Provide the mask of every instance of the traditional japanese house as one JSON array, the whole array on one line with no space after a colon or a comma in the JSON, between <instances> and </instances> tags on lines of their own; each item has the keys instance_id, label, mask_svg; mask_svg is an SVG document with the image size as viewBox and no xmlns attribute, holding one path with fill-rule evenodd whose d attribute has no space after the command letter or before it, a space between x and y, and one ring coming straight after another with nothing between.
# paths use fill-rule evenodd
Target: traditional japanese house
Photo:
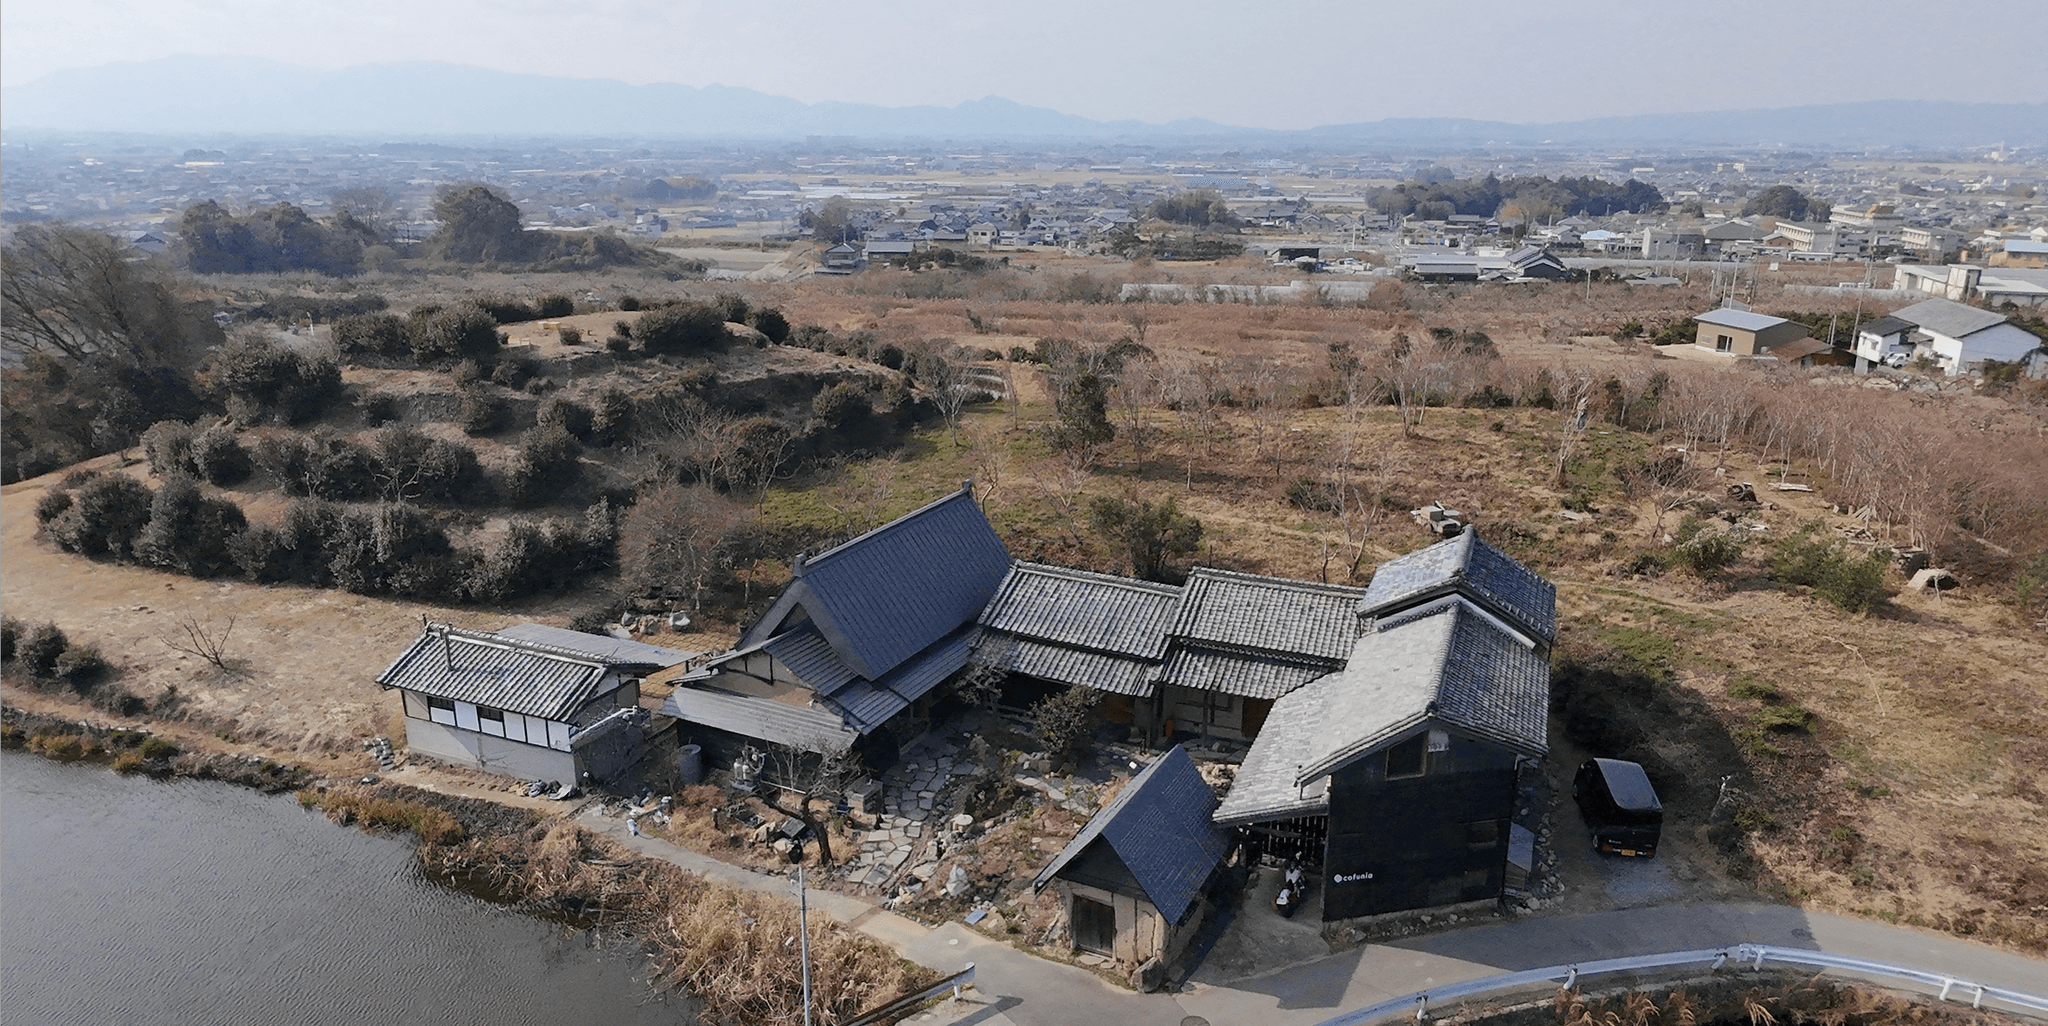
<instances>
[{"instance_id":1,"label":"traditional japanese house","mask_svg":"<svg viewBox=\"0 0 2048 1026\"><path fill-rule=\"evenodd\" d=\"M975 621L1003 580L1011 559L965 485L961 490L816 556L797 558L788 587L732 649L700 661L678 677L662 712L677 718L680 741L700 744L719 765L737 756L743 746L773 746L836 754L857 748L877 770L893 762L896 746L920 729L914 721L937 699L936 687L963 667L980 632Z\"/></svg>"}]
</instances>

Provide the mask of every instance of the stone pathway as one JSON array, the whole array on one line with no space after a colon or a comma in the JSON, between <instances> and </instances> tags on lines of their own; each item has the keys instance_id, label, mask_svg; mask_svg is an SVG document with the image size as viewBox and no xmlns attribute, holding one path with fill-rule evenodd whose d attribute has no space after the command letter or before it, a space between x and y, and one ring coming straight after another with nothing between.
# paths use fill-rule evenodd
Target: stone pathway
<instances>
[{"instance_id":1,"label":"stone pathway","mask_svg":"<svg viewBox=\"0 0 2048 1026\"><path fill-rule=\"evenodd\" d=\"M840 872L844 878L865 887L881 889L907 876L921 886L933 878L943 847L945 829L954 813L949 792L957 778L975 770L960 759L957 745L926 736L904 750L902 761L880 778L882 810L876 827L861 837L859 851Z\"/></svg>"}]
</instances>

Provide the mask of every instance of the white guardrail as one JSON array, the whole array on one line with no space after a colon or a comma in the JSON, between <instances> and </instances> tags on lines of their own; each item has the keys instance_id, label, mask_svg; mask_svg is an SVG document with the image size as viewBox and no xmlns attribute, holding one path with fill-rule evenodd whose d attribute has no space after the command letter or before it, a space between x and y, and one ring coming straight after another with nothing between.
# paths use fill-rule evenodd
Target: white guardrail
<instances>
[{"instance_id":1,"label":"white guardrail","mask_svg":"<svg viewBox=\"0 0 2048 1026\"><path fill-rule=\"evenodd\" d=\"M1344 1014L1323 1022L1320 1026L1358 1026L1395 1016L1412 1015L1419 1024L1427 1018L1430 1003L1443 1003L1553 981L1568 989L1587 976L1702 964L1716 970L1730 966L1760 969L1770 962L1900 981L1933 991L1942 1002L1967 998L1970 1008L1990 1007L2048 1019L2048 997L1975 983L1954 976L1818 951L1751 944L1607 959L1504 974L1437 987Z\"/></svg>"}]
</instances>

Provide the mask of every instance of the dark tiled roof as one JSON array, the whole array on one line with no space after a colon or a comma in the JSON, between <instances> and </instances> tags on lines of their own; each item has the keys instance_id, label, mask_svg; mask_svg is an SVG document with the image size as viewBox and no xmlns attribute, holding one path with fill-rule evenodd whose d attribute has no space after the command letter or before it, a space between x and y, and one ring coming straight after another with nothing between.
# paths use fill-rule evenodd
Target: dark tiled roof
<instances>
[{"instance_id":1,"label":"dark tiled roof","mask_svg":"<svg viewBox=\"0 0 2048 1026\"><path fill-rule=\"evenodd\" d=\"M636 641L531 623L522 623L500 629L496 633L499 637L540 643L583 653L604 661L657 664L663 667L677 665L696 657L699 653Z\"/></svg>"},{"instance_id":2,"label":"dark tiled roof","mask_svg":"<svg viewBox=\"0 0 2048 1026\"><path fill-rule=\"evenodd\" d=\"M806 625L776 636L761 644L759 648L778 659L803 682L821 693L831 694L859 677L842 662L813 624Z\"/></svg>"},{"instance_id":3,"label":"dark tiled roof","mask_svg":"<svg viewBox=\"0 0 2048 1026\"><path fill-rule=\"evenodd\" d=\"M858 680L833 692L823 700L840 710L849 727L862 734L867 733L924 695L964 666L978 636L977 628L969 626L904 662L875 682Z\"/></svg>"},{"instance_id":4,"label":"dark tiled roof","mask_svg":"<svg viewBox=\"0 0 2048 1026\"><path fill-rule=\"evenodd\" d=\"M1033 881L1034 891L1042 890L1066 866L1098 839L1106 841L1168 923L1178 923L1228 849L1228 837L1211 822L1217 800L1184 749L1177 746L1133 778L1110 804L1091 818L1081 831Z\"/></svg>"},{"instance_id":5,"label":"dark tiled roof","mask_svg":"<svg viewBox=\"0 0 2048 1026\"><path fill-rule=\"evenodd\" d=\"M1464 593L1507 620L1512 626L1547 644L1555 639L1555 586L1479 538L1475 530L1468 528L1458 536L1389 561L1378 568L1356 609L1359 616L1379 616L1452 592Z\"/></svg>"},{"instance_id":6,"label":"dark tiled roof","mask_svg":"<svg viewBox=\"0 0 2048 1026\"><path fill-rule=\"evenodd\" d=\"M1158 659L1164 651L1166 629L1173 619L1181 592L1177 587L1022 561L1013 565L998 591L981 615L980 623L986 628L1071 647L1143 659Z\"/></svg>"},{"instance_id":7,"label":"dark tiled roof","mask_svg":"<svg viewBox=\"0 0 2048 1026\"><path fill-rule=\"evenodd\" d=\"M1354 607L1365 593L1360 589L1233 572L1196 566L1184 588L1180 610L1170 633L1176 638L1237 648L1289 653L1342 661L1358 633Z\"/></svg>"},{"instance_id":8,"label":"dark tiled roof","mask_svg":"<svg viewBox=\"0 0 2048 1026\"><path fill-rule=\"evenodd\" d=\"M1340 668L1336 662L1308 663L1282 660L1265 653L1251 653L1176 644L1160 673L1160 682L1256 699L1275 699Z\"/></svg>"},{"instance_id":9,"label":"dark tiled roof","mask_svg":"<svg viewBox=\"0 0 2048 1026\"><path fill-rule=\"evenodd\" d=\"M609 669L628 674L662 668L670 663L633 658L608 661L584 653L537 642L510 639L497 634L431 624L376 680L381 686L399 688L454 701L462 701L564 722L592 698Z\"/></svg>"},{"instance_id":10,"label":"dark tiled roof","mask_svg":"<svg viewBox=\"0 0 2048 1026\"><path fill-rule=\"evenodd\" d=\"M1154 661L1081 650L986 630L972 657L977 662L1002 670L1075 686L1086 686L1110 693L1147 698L1154 691L1153 678L1159 666Z\"/></svg>"},{"instance_id":11,"label":"dark tiled roof","mask_svg":"<svg viewBox=\"0 0 2048 1026\"><path fill-rule=\"evenodd\" d=\"M792 583L760 623L742 639L742 647L758 644L774 634L793 610L800 605L851 672L872 681L980 615L1009 570L1010 555L965 488L899 519L796 565Z\"/></svg>"},{"instance_id":12,"label":"dark tiled roof","mask_svg":"<svg viewBox=\"0 0 2048 1026\"><path fill-rule=\"evenodd\" d=\"M1547 753L1546 718L1549 694L1548 660L1494 624L1489 615L1463 601L1434 602L1430 611L1362 637L1344 669L1278 699L1217 814L1218 822L1230 825L1312 813L1327 806L1319 793L1304 797L1301 789L1366 754L1409 735L1427 723L1440 723L1525 754Z\"/></svg>"},{"instance_id":13,"label":"dark tiled roof","mask_svg":"<svg viewBox=\"0 0 2048 1026\"><path fill-rule=\"evenodd\" d=\"M858 735L846 728L841 715L835 711L811 705L800 705L763 697L740 695L712 688L685 685L677 688L664 702L662 713L677 719L804 750L821 750L837 754L849 749Z\"/></svg>"},{"instance_id":14,"label":"dark tiled roof","mask_svg":"<svg viewBox=\"0 0 2048 1026\"><path fill-rule=\"evenodd\" d=\"M1887 315L1865 323L1859 328L1859 333L1866 333L1879 337L1884 337L1914 328L1914 324L1896 317Z\"/></svg>"},{"instance_id":15,"label":"dark tiled roof","mask_svg":"<svg viewBox=\"0 0 2048 1026\"><path fill-rule=\"evenodd\" d=\"M1296 786L1295 779L1321 727L1331 695L1327 688L1312 686L1300 688L1278 699L1236 774L1231 787L1212 818L1221 826L1236 826L1263 821L1325 814L1328 808L1327 786L1319 782L1309 787Z\"/></svg>"}]
</instances>

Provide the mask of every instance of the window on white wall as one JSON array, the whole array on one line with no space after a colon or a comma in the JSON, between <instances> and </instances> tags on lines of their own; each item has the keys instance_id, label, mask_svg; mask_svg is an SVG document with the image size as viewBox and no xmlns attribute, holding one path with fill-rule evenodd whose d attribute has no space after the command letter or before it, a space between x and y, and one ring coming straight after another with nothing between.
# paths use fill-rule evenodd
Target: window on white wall
<instances>
[{"instance_id":1,"label":"window on white wall","mask_svg":"<svg viewBox=\"0 0 2048 1026\"><path fill-rule=\"evenodd\" d=\"M475 731L480 729L477 714L477 706L472 703L458 701L455 703L456 721L457 728Z\"/></svg>"},{"instance_id":2,"label":"window on white wall","mask_svg":"<svg viewBox=\"0 0 2048 1026\"><path fill-rule=\"evenodd\" d=\"M426 697L429 708L429 718L434 722L451 726L456 724L455 704L450 700L431 696Z\"/></svg>"},{"instance_id":3,"label":"window on white wall","mask_svg":"<svg viewBox=\"0 0 2048 1026\"><path fill-rule=\"evenodd\" d=\"M569 724L553 721L547 721L548 746L559 751L570 751Z\"/></svg>"},{"instance_id":4,"label":"window on white wall","mask_svg":"<svg viewBox=\"0 0 2048 1026\"><path fill-rule=\"evenodd\" d=\"M483 733L500 737L506 736L505 716L502 711L486 706L479 705L476 710L480 727Z\"/></svg>"},{"instance_id":5,"label":"window on white wall","mask_svg":"<svg viewBox=\"0 0 2048 1026\"><path fill-rule=\"evenodd\" d=\"M527 740L526 727L526 718L522 714L510 713L504 717L505 736L509 739L523 742Z\"/></svg>"}]
</instances>

